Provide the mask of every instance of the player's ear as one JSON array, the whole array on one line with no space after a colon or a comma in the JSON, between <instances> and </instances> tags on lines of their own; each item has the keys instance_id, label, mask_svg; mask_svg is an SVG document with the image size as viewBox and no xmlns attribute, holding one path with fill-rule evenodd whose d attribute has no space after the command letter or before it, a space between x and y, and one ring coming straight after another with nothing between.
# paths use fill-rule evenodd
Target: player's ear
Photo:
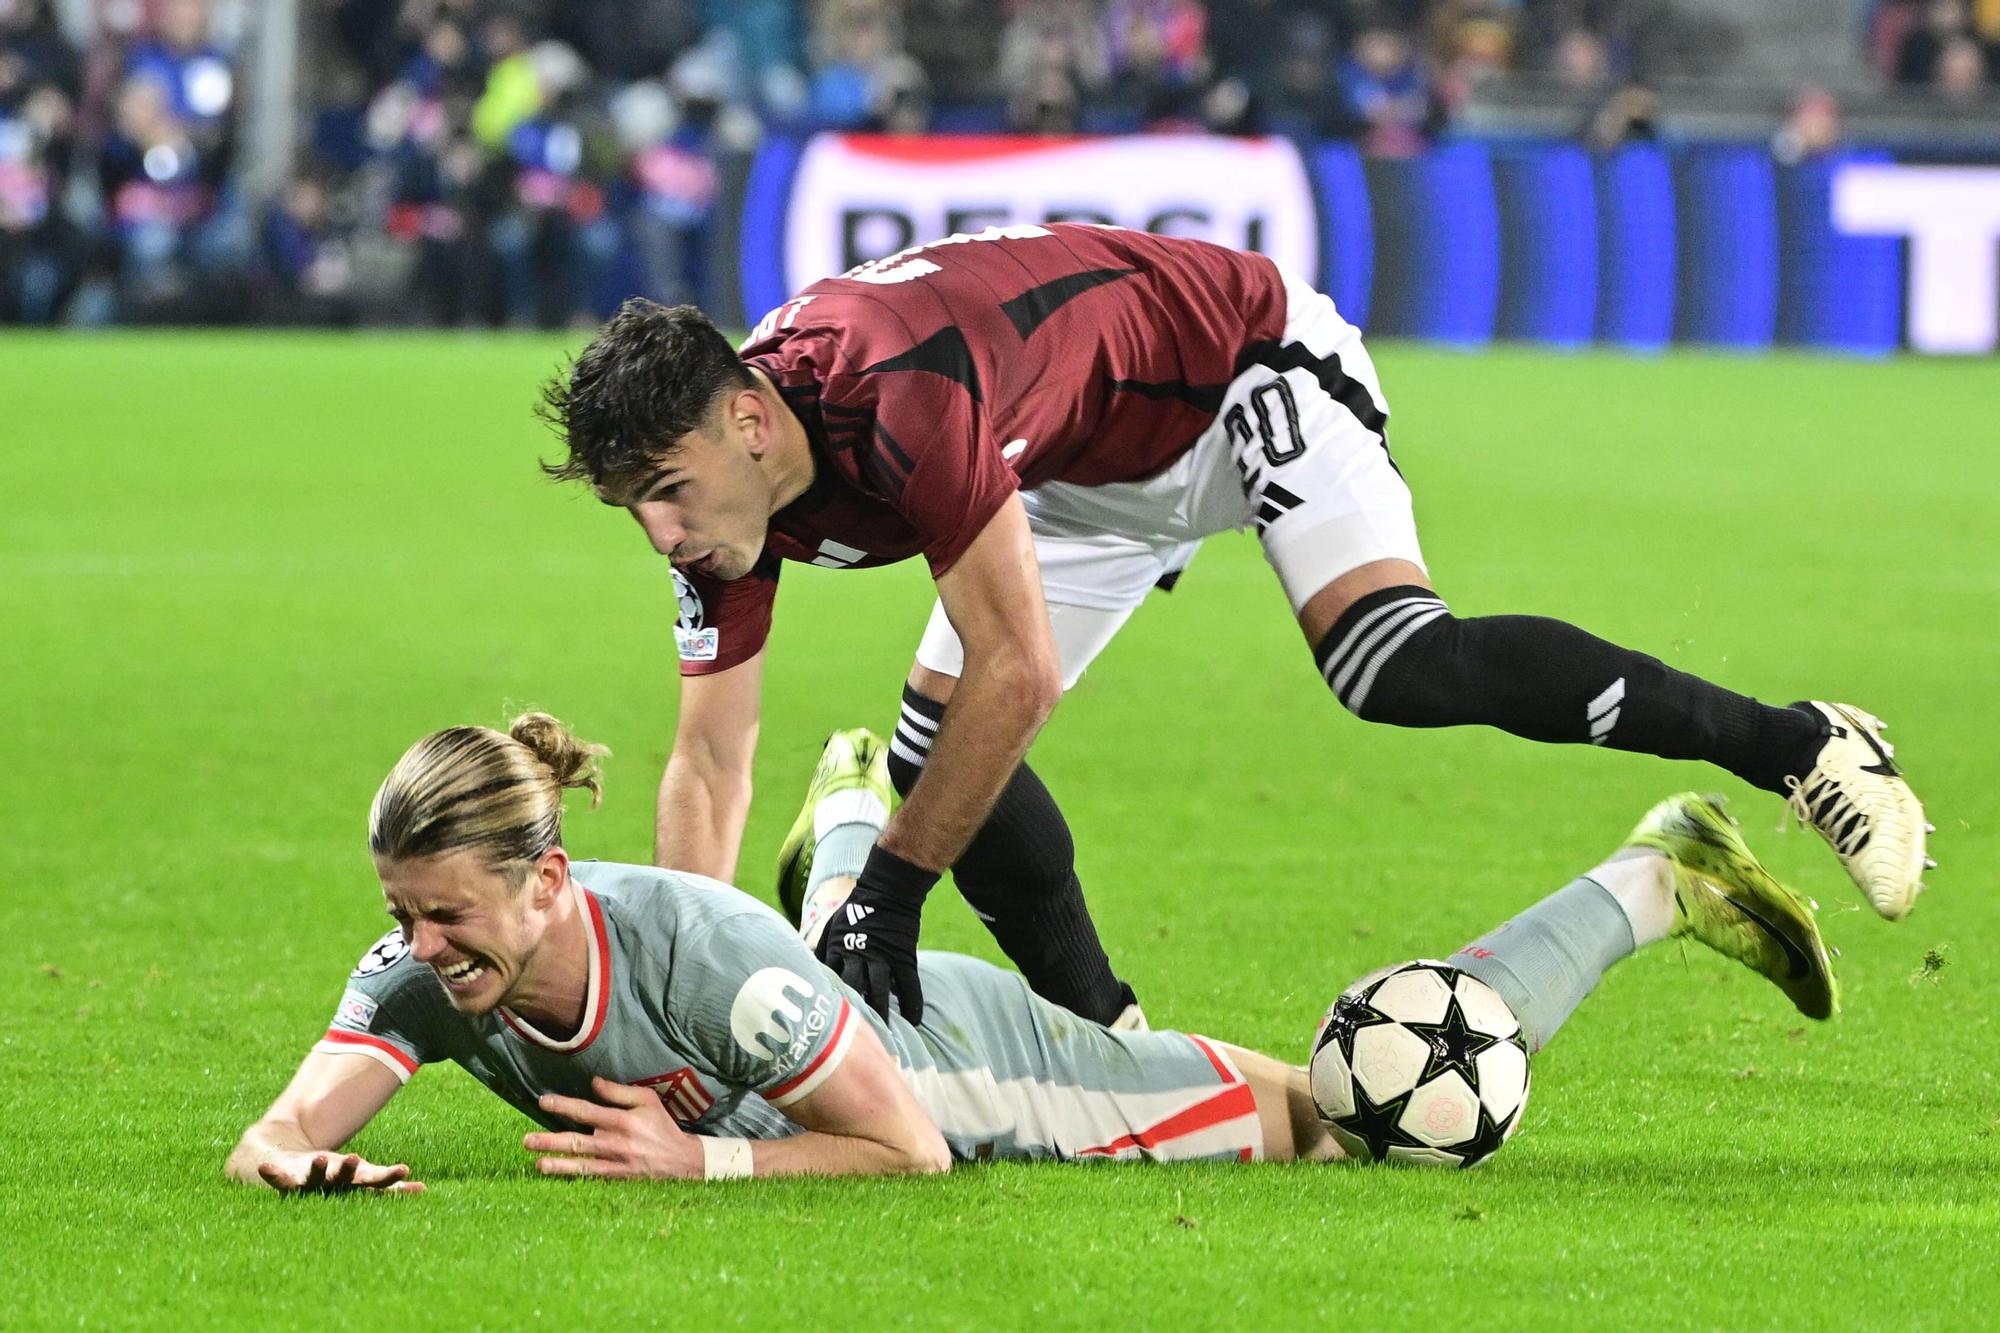
<instances>
[{"instance_id":1,"label":"player's ear","mask_svg":"<svg viewBox=\"0 0 2000 1333\"><path fill-rule=\"evenodd\" d=\"M753 456L761 456L771 445L771 418L769 406L755 387L742 389L730 395L724 406L724 418L745 441Z\"/></svg>"},{"instance_id":2,"label":"player's ear","mask_svg":"<svg viewBox=\"0 0 2000 1333\"><path fill-rule=\"evenodd\" d=\"M542 853L533 864L527 888L530 896L531 904L537 910L549 910L567 886L569 875L569 862L565 849L555 845Z\"/></svg>"}]
</instances>

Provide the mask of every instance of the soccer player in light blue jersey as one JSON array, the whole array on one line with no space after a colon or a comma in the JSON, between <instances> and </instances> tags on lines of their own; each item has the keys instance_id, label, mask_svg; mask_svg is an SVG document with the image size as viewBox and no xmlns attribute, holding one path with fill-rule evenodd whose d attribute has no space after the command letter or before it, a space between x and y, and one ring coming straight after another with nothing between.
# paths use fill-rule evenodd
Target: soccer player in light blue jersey
<instances>
[{"instance_id":1,"label":"soccer player in light blue jersey","mask_svg":"<svg viewBox=\"0 0 2000 1333\"><path fill-rule=\"evenodd\" d=\"M247 1129L225 1167L232 1178L281 1190L421 1190L405 1164L379 1165L340 1150L424 1064L453 1062L540 1124L522 1140L545 1175L720 1179L753 1175L922 1173L980 1159L1293 1161L1340 1156L1316 1112L1304 1069L1217 1040L1173 1031L1113 1031L1040 999L1017 974L956 954L922 953L923 1021L879 1016L822 963L777 913L725 884L668 870L570 859L560 839L564 788L597 790L596 749L544 714L526 714L505 733L475 726L440 730L409 749L376 793L369 839L393 929L361 957L326 1032L267 1113ZM1833 981L1809 912L1758 868L1727 827L1678 798L1657 808L1627 846L1589 876L1453 957L1500 993L1538 1047L1616 960L1669 933L1690 934L1772 978L1811 1017L1832 1011ZM887 815L878 741L864 763L850 744L816 779L820 840L802 894L839 930L865 930L867 917L842 901Z\"/></svg>"},{"instance_id":2,"label":"soccer player in light blue jersey","mask_svg":"<svg viewBox=\"0 0 2000 1333\"><path fill-rule=\"evenodd\" d=\"M454 1062L543 1126L524 1140L546 1174L713 1178L755 1174L873 1174L945 1170L954 1158L1286 1159L1335 1155L1298 1068L1206 1038L1167 1032L1113 1034L1033 995L1018 975L970 958L927 952L921 963L933 999L920 1026L876 1014L823 965L776 912L725 884L662 869L570 860L559 838L564 787L596 788L594 752L546 715L528 714L506 733L470 726L439 731L411 748L384 782L371 811L370 842L394 929L368 950L348 982L329 1027L270 1111L246 1132L227 1169L233 1177L285 1189L415 1188L404 1166L377 1166L338 1150L425 1064Z\"/></svg>"}]
</instances>

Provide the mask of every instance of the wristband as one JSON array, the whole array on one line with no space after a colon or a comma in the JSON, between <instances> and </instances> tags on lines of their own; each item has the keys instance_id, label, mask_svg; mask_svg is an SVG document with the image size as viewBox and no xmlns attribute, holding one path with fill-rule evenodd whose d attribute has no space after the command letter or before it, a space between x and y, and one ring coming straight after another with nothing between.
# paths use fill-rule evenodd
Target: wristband
<instances>
[{"instance_id":1,"label":"wristband","mask_svg":"<svg viewBox=\"0 0 2000 1333\"><path fill-rule=\"evenodd\" d=\"M749 1141L741 1138L703 1136L701 1140L704 1166L703 1179L712 1181L743 1178L753 1175L752 1149Z\"/></svg>"},{"instance_id":2,"label":"wristband","mask_svg":"<svg viewBox=\"0 0 2000 1333\"><path fill-rule=\"evenodd\" d=\"M878 841L871 850L857 881L896 900L921 906L943 872L928 869L909 861L886 849Z\"/></svg>"}]
</instances>

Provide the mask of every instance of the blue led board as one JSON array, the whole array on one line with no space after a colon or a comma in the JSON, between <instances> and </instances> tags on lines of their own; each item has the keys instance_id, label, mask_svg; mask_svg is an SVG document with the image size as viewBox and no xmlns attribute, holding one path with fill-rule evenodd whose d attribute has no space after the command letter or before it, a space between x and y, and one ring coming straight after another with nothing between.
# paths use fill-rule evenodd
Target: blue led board
<instances>
[{"instance_id":1,"label":"blue led board","mask_svg":"<svg viewBox=\"0 0 2000 1333\"><path fill-rule=\"evenodd\" d=\"M1596 159L1594 172L1598 189L1599 280L1596 335L1603 341L1649 350L1663 346L1672 335L1674 319L1676 248L1673 180L1664 154L1655 144L1627 145Z\"/></svg>"},{"instance_id":2,"label":"blue led board","mask_svg":"<svg viewBox=\"0 0 2000 1333\"><path fill-rule=\"evenodd\" d=\"M1679 257L1675 335L1679 340L1746 349L1770 346L1776 335L1778 286L1778 213L1773 161L1766 146L1691 146L1677 151L1675 163Z\"/></svg>"},{"instance_id":3,"label":"blue led board","mask_svg":"<svg viewBox=\"0 0 2000 1333\"><path fill-rule=\"evenodd\" d=\"M1904 292L1903 243L1898 237L1845 235L1832 227L1830 185L1833 172L1845 163L1890 161L1887 153L1852 150L1779 168L1776 177L1780 240L1778 334L1783 341L1867 355L1882 355L1896 350L1901 344Z\"/></svg>"},{"instance_id":4,"label":"blue led board","mask_svg":"<svg viewBox=\"0 0 2000 1333\"><path fill-rule=\"evenodd\" d=\"M784 253L785 229L793 182L805 144L803 139L775 136L765 139L756 152L745 189L739 236L743 324L748 327L792 295L786 288Z\"/></svg>"},{"instance_id":5,"label":"blue led board","mask_svg":"<svg viewBox=\"0 0 2000 1333\"><path fill-rule=\"evenodd\" d=\"M1496 147L1493 156L1493 174L1500 226L1501 262L1497 331L1500 337L1575 346L1595 338L1599 280L1598 193L1591 157L1581 146L1561 142Z\"/></svg>"},{"instance_id":6,"label":"blue led board","mask_svg":"<svg viewBox=\"0 0 2000 1333\"><path fill-rule=\"evenodd\" d=\"M1322 271L1320 285L1348 321L1360 327L1368 326L1376 261L1374 224L1368 184L1359 153L1351 143L1326 143L1313 150L1309 162L1319 206L1322 241Z\"/></svg>"}]
</instances>

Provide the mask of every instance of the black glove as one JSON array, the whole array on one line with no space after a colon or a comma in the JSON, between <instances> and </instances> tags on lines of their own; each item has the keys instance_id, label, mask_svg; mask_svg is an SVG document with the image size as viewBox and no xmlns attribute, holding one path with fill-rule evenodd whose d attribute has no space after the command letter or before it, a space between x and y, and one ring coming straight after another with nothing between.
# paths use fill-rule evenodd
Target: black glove
<instances>
[{"instance_id":1,"label":"black glove","mask_svg":"<svg viewBox=\"0 0 2000 1333\"><path fill-rule=\"evenodd\" d=\"M817 956L886 1019L889 1015L892 990L907 1021L915 1025L923 1020L923 1003L916 956L923 900L939 875L876 846L871 852L853 891L829 922L821 938Z\"/></svg>"}]
</instances>

